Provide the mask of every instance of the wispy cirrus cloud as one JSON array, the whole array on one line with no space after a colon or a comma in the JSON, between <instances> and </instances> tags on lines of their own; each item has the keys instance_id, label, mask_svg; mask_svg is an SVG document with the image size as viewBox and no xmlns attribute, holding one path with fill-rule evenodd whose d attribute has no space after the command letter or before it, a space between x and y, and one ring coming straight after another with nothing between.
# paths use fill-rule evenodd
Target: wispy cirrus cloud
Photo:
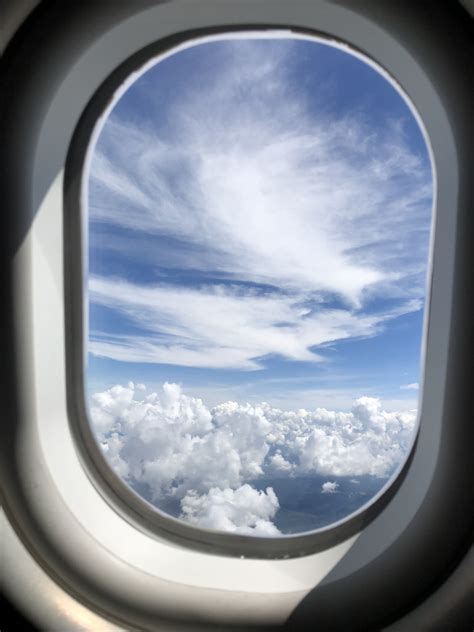
<instances>
[{"instance_id":1,"label":"wispy cirrus cloud","mask_svg":"<svg viewBox=\"0 0 474 632\"><path fill-rule=\"evenodd\" d=\"M400 389L405 390L419 390L419 386L418 382L413 382L415 383L411 383L403 385L400 386Z\"/></svg>"},{"instance_id":2,"label":"wispy cirrus cloud","mask_svg":"<svg viewBox=\"0 0 474 632\"><path fill-rule=\"evenodd\" d=\"M93 223L123 230L102 240L103 246L134 260L143 255L158 277L170 269L201 279L193 288L150 285L94 277L89 284L91 301L125 314L144 329L141 335L96 331L89 348L93 353L125 361L170 363L199 367L255 369L261 366L258 358L274 354L293 360L316 361L320 359L311 347L345 338L375 335L393 315L393 305L375 315L367 313L372 297L396 299L400 313L411 311L424 293L426 246L420 247L419 233L429 230L426 219L430 211L430 175L419 156L409 148L401 121L390 121L386 129L375 128L358 113L337 116L315 105L304 91L295 91L289 70L295 42L273 42L271 48L255 41L226 42L222 63L198 81L191 78L187 89L166 113L166 125L155 123L153 116L140 120L111 115L103 128L90 167L89 213ZM267 288L262 296L241 285L263 284ZM156 248L149 244L152 235L158 240ZM142 255L140 245L148 241Z\"/></svg>"},{"instance_id":3,"label":"wispy cirrus cloud","mask_svg":"<svg viewBox=\"0 0 474 632\"><path fill-rule=\"evenodd\" d=\"M348 338L374 336L388 320L419 309L419 301L407 301L393 310L375 314L364 314L346 309L330 309L323 306L310 307L304 303L305 295L287 295L277 292L263 294L250 290L226 285L190 288L165 285L150 286L136 285L120 280L92 277L89 282L90 299L96 304L123 313L144 332L138 335L92 333L88 349L94 354L121 360L213 368L235 368L247 370L261 369L264 358L274 354L286 359L307 362L318 362L324 360L313 348Z\"/></svg>"},{"instance_id":4,"label":"wispy cirrus cloud","mask_svg":"<svg viewBox=\"0 0 474 632\"><path fill-rule=\"evenodd\" d=\"M91 201L92 217L136 229L176 235L204 246L202 268L218 263L224 272L285 285L334 291L354 299L367 286L386 277L387 273L370 247L383 231L385 244L393 246L409 218L411 230L416 230L415 207L430 200L430 180L418 156L409 150L401 127L394 123L391 130L376 131L360 118L339 118L309 110L304 93L290 90L283 54L276 60L250 42L229 43L240 53L245 49L250 63L243 65L237 53L207 85L191 88L184 101L176 104L164 139L150 122L132 122L111 118L106 122L90 170L92 190ZM368 252L351 257L350 250L364 246Z\"/></svg>"}]
</instances>

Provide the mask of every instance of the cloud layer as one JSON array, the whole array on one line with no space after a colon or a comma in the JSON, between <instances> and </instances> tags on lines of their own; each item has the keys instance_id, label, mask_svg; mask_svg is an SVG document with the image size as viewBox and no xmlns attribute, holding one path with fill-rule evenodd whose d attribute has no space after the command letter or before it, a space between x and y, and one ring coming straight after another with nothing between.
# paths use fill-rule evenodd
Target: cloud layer
<instances>
[{"instance_id":1,"label":"cloud layer","mask_svg":"<svg viewBox=\"0 0 474 632\"><path fill-rule=\"evenodd\" d=\"M212 368L231 368L254 370L262 367L261 359L275 354L287 359L308 362L321 362L321 355L310 348L349 338L375 336L391 319L420 309L420 300L411 299L392 309L365 315L353 310L329 308L320 305L314 309L305 304L305 295L284 295L278 291L261 293L225 285L201 286L197 288L185 288L166 285L142 286L121 280L91 277L89 281L90 298L96 304L124 315L143 333L137 334L122 334L92 333L88 348L93 354L120 360Z\"/></svg>"},{"instance_id":2,"label":"cloud layer","mask_svg":"<svg viewBox=\"0 0 474 632\"><path fill-rule=\"evenodd\" d=\"M146 264L153 280L130 280L124 272L94 276L89 280L90 302L126 317L128 325L121 331L111 331L106 322L93 330L90 347L92 354L130 362L154 362L194 367L252 369L262 367L259 358L275 355L298 361L318 361L320 356L313 347L340 339L379 334L395 313L402 314L422 308L431 197L431 179L425 161L410 147L402 121L388 117L384 126L374 126L359 109L337 116L292 82L291 66L298 42L220 42L221 61L213 61L210 72L189 79L162 115L124 116L120 108L107 119L92 157L89 186L89 209L92 237L98 225L106 228L99 247L109 253L120 253L124 261ZM138 88L152 104L160 88L158 72L155 86ZM391 304L368 309L373 298L392 300Z\"/></svg>"},{"instance_id":3,"label":"cloud layer","mask_svg":"<svg viewBox=\"0 0 474 632\"><path fill-rule=\"evenodd\" d=\"M314 410L282 411L264 403L259 406L228 401L209 410L200 399L188 397L179 385L165 383L158 392L146 394L141 386L130 383L126 387L118 385L91 397L90 412L94 431L106 458L116 473L135 488L145 489L149 499L159 507L179 506L180 517L194 525L256 535L278 535L278 530L272 521L280 505L272 487L259 491L252 486L260 477L277 478L317 474L327 476L388 476L405 457L413 437L415 411L401 413L384 411L378 398L360 397L349 412L338 412L320 408ZM334 493L339 485L328 480L322 487L322 493Z\"/></svg>"}]
</instances>

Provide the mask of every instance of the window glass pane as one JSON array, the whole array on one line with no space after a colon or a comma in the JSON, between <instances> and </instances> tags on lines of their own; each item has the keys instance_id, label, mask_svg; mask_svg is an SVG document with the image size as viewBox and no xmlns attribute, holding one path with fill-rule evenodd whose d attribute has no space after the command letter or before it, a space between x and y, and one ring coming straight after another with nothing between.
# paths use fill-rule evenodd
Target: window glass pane
<instances>
[{"instance_id":1,"label":"window glass pane","mask_svg":"<svg viewBox=\"0 0 474 632\"><path fill-rule=\"evenodd\" d=\"M298 533L321 528L343 519L367 503L391 478L405 459L414 438L419 397L420 359L433 189L428 151L413 113L397 89L379 71L349 51L314 39L242 35L195 42L151 65L128 84L102 121L88 164L88 407L93 430L109 464L132 488L160 510L196 526L258 536Z\"/></svg>"}]
</instances>

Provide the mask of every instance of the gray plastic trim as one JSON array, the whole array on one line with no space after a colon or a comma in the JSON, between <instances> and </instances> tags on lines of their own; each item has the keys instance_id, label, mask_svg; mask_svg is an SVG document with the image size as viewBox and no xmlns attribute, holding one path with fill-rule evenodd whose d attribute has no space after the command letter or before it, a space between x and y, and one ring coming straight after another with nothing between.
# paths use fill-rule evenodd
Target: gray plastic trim
<instances>
[{"instance_id":1,"label":"gray plastic trim","mask_svg":"<svg viewBox=\"0 0 474 632\"><path fill-rule=\"evenodd\" d=\"M12 256L11 317L7 329L9 409L5 419L2 452L5 510L11 528L5 530L7 548L20 539L37 565L79 604L126 629L155 629L165 620L205 625L250 627L283 625L327 629L378 630L428 594L464 554L472 530L472 494L465 482L473 474L469 438L472 433L466 346L469 342L469 240L472 152L468 129L472 100L466 79L467 55L449 33L449 19L430 15L428 29L425 3L396 5L376 2L233 1L186 2L178 0L164 3L104 3L38 8L30 24L44 36L28 42L35 55L35 73L29 72L28 44L15 57L17 72L6 121L12 134L5 134L4 152L9 169L4 185L5 207L12 222L4 251ZM287 559L247 559L207 553L139 530L105 501L87 474L68 422L66 376L66 332L70 324L64 318L64 258L70 256L63 243L63 173L73 133L90 98L114 70L137 51L159 39L189 30L263 24L310 29L341 39L377 60L400 84L418 109L430 138L438 180L429 326L427 330L425 380L419 437L406 475L392 499L362 532L309 555ZM4 580L10 595L20 592L14 560L9 558ZM71 615L71 629L81 629Z\"/></svg>"},{"instance_id":2,"label":"gray plastic trim","mask_svg":"<svg viewBox=\"0 0 474 632\"><path fill-rule=\"evenodd\" d=\"M156 60L201 41L242 34L265 36L266 32L275 33L275 29L267 26L245 28L241 26L236 29L221 28L214 34L198 31L180 33L145 47L127 60L109 76L93 97L82 115L74 134L67 158L64 179L64 232L65 248L69 255L65 259L65 306L67 326L66 335L67 392L71 432L75 434L83 463L99 492L123 516L145 532L157 534L181 544L216 554L275 559L283 559L315 553L341 542L358 533L386 506L401 484L411 461L411 451L379 492L357 511L336 523L312 532L283 536L277 538L244 536L196 528L161 512L137 494L113 472L103 455L93 434L87 409L85 381L86 373L87 269L87 215L85 206L88 165L94 141L109 110L116 102L131 76L135 77ZM284 30L280 28L277 36L324 41L328 39L299 29ZM360 53L348 49L347 45L330 40L329 43L358 56L393 83L383 70ZM429 311L430 278L428 280L425 322ZM418 120L419 116L406 96L402 95ZM412 439L412 449L418 433L418 418ZM436 179L433 174L433 188Z\"/></svg>"}]
</instances>

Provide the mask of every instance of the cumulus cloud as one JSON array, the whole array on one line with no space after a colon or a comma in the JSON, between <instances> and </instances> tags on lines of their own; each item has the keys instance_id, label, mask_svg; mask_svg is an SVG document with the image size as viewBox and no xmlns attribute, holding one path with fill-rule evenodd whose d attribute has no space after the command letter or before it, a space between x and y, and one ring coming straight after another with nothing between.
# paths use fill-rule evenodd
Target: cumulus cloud
<instances>
[{"instance_id":1,"label":"cumulus cloud","mask_svg":"<svg viewBox=\"0 0 474 632\"><path fill-rule=\"evenodd\" d=\"M90 411L96 433L106 452L107 458L119 458L127 464L129 480L148 484L153 501L169 496L180 498L189 490L193 489L200 493L207 492L212 486L238 487L244 479L254 478L262 474L262 465L269 449L266 439L270 426L261 409L229 402L216 407L210 412L199 399L184 396L179 385L165 383L159 393L151 393L143 399L135 399L136 391L129 387L116 386L109 390L92 396Z\"/></svg>"},{"instance_id":2,"label":"cumulus cloud","mask_svg":"<svg viewBox=\"0 0 474 632\"><path fill-rule=\"evenodd\" d=\"M276 533L272 520L278 508L278 500L272 488L259 492L255 487L257 479L264 477L306 476L314 474L329 476L388 476L405 457L413 437L415 412L385 412L378 398L362 397L355 401L350 413L324 409L284 411L263 403L257 406L229 401L208 409L200 399L187 396L179 385L166 383L157 391L148 394L130 381L127 387L117 385L103 392L93 394L90 401L90 413L94 432L111 467L132 486L145 485L149 499L159 507L169 500L179 504L182 518L194 524L242 533L267 534ZM329 481L323 485L323 492L334 491L337 484Z\"/></svg>"},{"instance_id":3,"label":"cumulus cloud","mask_svg":"<svg viewBox=\"0 0 474 632\"><path fill-rule=\"evenodd\" d=\"M400 386L400 389L405 390L418 390L419 388L419 383L415 382L416 383L412 383Z\"/></svg>"},{"instance_id":4,"label":"cumulus cloud","mask_svg":"<svg viewBox=\"0 0 474 632\"><path fill-rule=\"evenodd\" d=\"M321 491L326 494L331 493L335 493L337 490L339 486L340 485L336 482L326 481L328 482L323 483L321 487Z\"/></svg>"},{"instance_id":5,"label":"cumulus cloud","mask_svg":"<svg viewBox=\"0 0 474 632\"><path fill-rule=\"evenodd\" d=\"M294 470L294 465L283 457L280 450L277 450L275 454L269 458L269 469L275 471L275 473L283 473L287 474Z\"/></svg>"},{"instance_id":6,"label":"cumulus cloud","mask_svg":"<svg viewBox=\"0 0 474 632\"><path fill-rule=\"evenodd\" d=\"M165 128L151 120L125 119L114 111L103 127L90 167L89 212L94 224L113 228L101 242L101 248L113 248L129 259L146 257L151 269L193 273L193 287L171 284L138 285L118 279L93 277L89 281L90 301L126 316L134 326L142 327L140 334L95 331L89 348L94 354L124 361L169 363L195 367L258 369L260 357L273 354L300 361L317 361L320 355L310 348L327 342L379 333L394 312L368 313L362 309L373 294L399 301L399 315L422 307L431 193L430 171L408 144L402 124L393 120L375 130L360 114L335 116L292 86L291 61L295 42L220 42L221 60L211 72L189 82L179 100L172 103ZM160 240L144 249L136 245L151 235ZM267 287L264 294L252 289L256 283ZM144 96L152 99L150 88L142 87ZM344 306L334 310L335 300Z\"/></svg>"},{"instance_id":7,"label":"cumulus cloud","mask_svg":"<svg viewBox=\"0 0 474 632\"><path fill-rule=\"evenodd\" d=\"M271 521L279 507L278 500L272 488L267 486L266 491L258 491L249 485L245 484L235 490L229 489L211 488L207 494L199 495L193 490L187 493L181 501L181 518L195 525L240 534L266 536L274 536L281 533Z\"/></svg>"}]
</instances>

